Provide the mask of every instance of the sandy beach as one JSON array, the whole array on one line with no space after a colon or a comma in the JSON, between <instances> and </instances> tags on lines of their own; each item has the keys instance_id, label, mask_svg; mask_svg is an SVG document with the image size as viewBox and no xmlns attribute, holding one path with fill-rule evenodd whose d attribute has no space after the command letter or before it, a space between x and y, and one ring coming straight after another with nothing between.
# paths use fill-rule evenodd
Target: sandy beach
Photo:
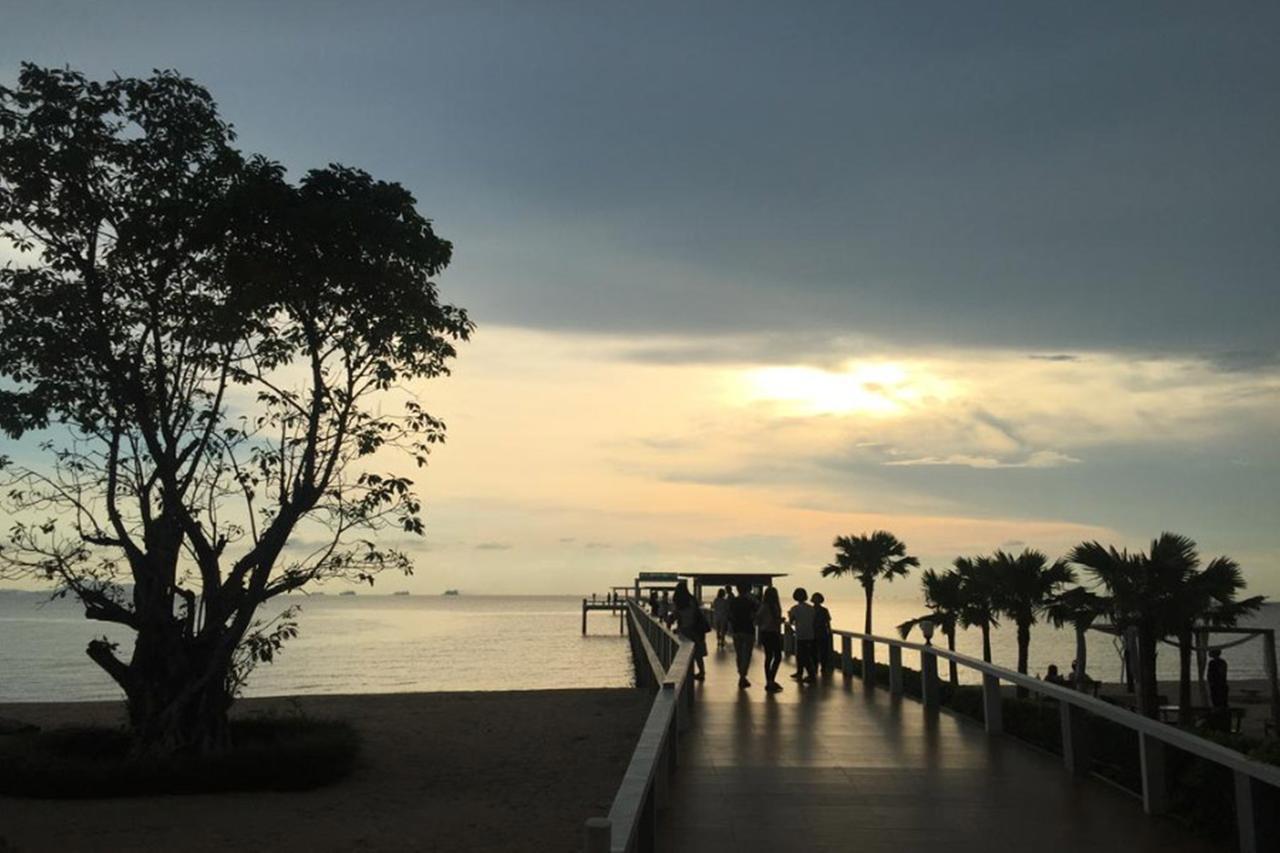
<instances>
[{"instance_id":1,"label":"sandy beach","mask_svg":"<svg viewBox=\"0 0 1280 853\"><path fill-rule=\"evenodd\" d=\"M2 851L209 851L258 849L280 851L563 851L577 848L584 818L607 811L651 702L648 693L631 689L570 690L322 696L244 700L235 706L237 715L302 713L354 722L362 735L361 759L350 777L331 787L300 793L254 793L73 801L0 798L0 841ZM0 704L0 717L28 721L47 729L74 723L111 723L120 720L120 703Z\"/></svg>"}]
</instances>

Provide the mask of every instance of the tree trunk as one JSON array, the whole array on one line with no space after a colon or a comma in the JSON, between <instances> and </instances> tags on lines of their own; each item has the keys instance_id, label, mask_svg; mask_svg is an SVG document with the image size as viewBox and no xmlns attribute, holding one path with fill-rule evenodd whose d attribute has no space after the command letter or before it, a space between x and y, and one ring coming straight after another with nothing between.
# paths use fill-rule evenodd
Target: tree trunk
<instances>
[{"instance_id":1,"label":"tree trunk","mask_svg":"<svg viewBox=\"0 0 1280 853\"><path fill-rule=\"evenodd\" d=\"M957 663L953 660L949 660L949 679L953 688L958 687L958 670ZM956 649L956 631L953 626L950 630L946 631L947 642L948 650L954 653Z\"/></svg>"},{"instance_id":2,"label":"tree trunk","mask_svg":"<svg viewBox=\"0 0 1280 853\"><path fill-rule=\"evenodd\" d=\"M1139 709L1142 714L1156 720L1159 715L1159 696L1156 672L1157 650L1156 645L1157 641L1152 632L1140 628L1138 634L1139 679Z\"/></svg>"},{"instance_id":3,"label":"tree trunk","mask_svg":"<svg viewBox=\"0 0 1280 853\"><path fill-rule=\"evenodd\" d=\"M228 715L233 699L228 689L229 662L203 644L198 647L180 633L176 623L168 621L161 624L143 625L138 633L133 655L124 678L129 720L134 740L133 753L135 757L159 757L180 754L210 754L226 749L230 742Z\"/></svg>"},{"instance_id":4,"label":"tree trunk","mask_svg":"<svg viewBox=\"0 0 1280 853\"><path fill-rule=\"evenodd\" d=\"M1193 723L1192 706L1191 664L1192 660L1192 632L1189 627L1184 630L1180 630L1177 635L1179 655L1179 702L1178 721L1180 726L1188 727Z\"/></svg>"},{"instance_id":5,"label":"tree trunk","mask_svg":"<svg viewBox=\"0 0 1280 853\"><path fill-rule=\"evenodd\" d=\"M873 633L872 612L873 593L874 584L864 584L865 600L865 622L864 633L869 635Z\"/></svg>"},{"instance_id":6,"label":"tree trunk","mask_svg":"<svg viewBox=\"0 0 1280 853\"><path fill-rule=\"evenodd\" d=\"M983 662L991 663L992 659L990 637L990 624L986 622L981 624Z\"/></svg>"},{"instance_id":7,"label":"tree trunk","mask_svg":"<svg viewBox=\"0 0 1280 853\"><path fill-rule=\"evenodd\" d=\"M1028 664L1030 633L1030 625L1020 620L1017 624L1017 671L1021 674L1026 675L1028 671ZM1026 698L1030 693L1027 688L1020 686L1016 690L1019 698Z\"/></svg>"},{"instance_id":8,"label":"tree trunk","mask_svg":"<svg viewBox=\"0 0 1280 853\"><path fill-rule=\"evenodd\" d=\"M1088 688L1087 680L1087 656L1086 629L1077 627L1076 632L1076 667L1074 688L1079 691L1084 691Z\"/></svg>"}]
</instances>

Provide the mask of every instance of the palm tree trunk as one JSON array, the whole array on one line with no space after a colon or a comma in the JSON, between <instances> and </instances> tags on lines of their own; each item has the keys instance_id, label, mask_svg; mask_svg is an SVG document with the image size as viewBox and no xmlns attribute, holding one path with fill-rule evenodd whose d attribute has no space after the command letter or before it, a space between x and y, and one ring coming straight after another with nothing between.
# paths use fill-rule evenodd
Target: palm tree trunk
<instances>
[{"instance_id":1,"label":"palm tree trunk","mask_svg":"<svg viewBox=\"0 0 1280 853\"><path fill-rule=\"evenodd\" d=\"M1026 675L1028 670L1028 664L1030 633L1030 625L1020 620L1017 624L1017 671L1021 674ZM1019 686L1017 692L1018 698L1024 698L1030 694L1027 688Z\"/></svg>"},{"instance_id":2,"label":"palm tree trunk","mask_svg":"<svg viewBox=\"0 0 1280 853\"><path fill-rule=\"evenodd\" d=\"M1188 628L1178 632L1179 663L1179 708L1178 717L1179 725L1185 727L1190 726L1193 720L1191 705L1191 692L1192 631Z\"/></svg>"},{"instance_id":3,"label":"palm tree trunk","mask_svg":"<svg viewBox=\"0 0 1280 853\"><path fill-rule=\"evenodd\" d=\"M1156 646L1157 640L1152 631L1140 628L1138 639L1139 675L1139 710L1143 715L1156 720L1159 715L1159 697L1156 670L1157 650Z\"/></svg>"},{"instance_id":4,"label":"palm tree trunk","mask_svg":"<svg viewBox=\"0 0 1280 853\"><path fill-rule=\"evenodd\" d=\"M953 660L949 660L949 679L953 688L958 687L958 672L957 663ZM956 632L954 626L946 632L948 650L954 653L956 649Z\"/></svg>"},{"instance_id":5,"label":"palm tree trunk","mask_svg":"<svg viewBox=\"0 0 1280 853\"><path fill-rule=\"evenodd\" d=\"M990 664L992 661L990 637L990 624L984 621L981 625L983 661Z\"/></svg>"},{"instance_id":6,"label":"palm tree trunk","mask_svg":"<svg viewBox=\"0 0 1280 853\"><path fill-rule=\"evenodd\" d=\"M869 583L864 584L865 600L865 622L864 633L868 634L872 634L873 630L872 615L872 608L874 584Z\"/></svg>"},{"instance_id":7,"label":"palm tree trunk","mask_svg":"<svg viewBox=\"0 0 1280 853\"><path fill-rule=\"evenodd\" d=\"M1074 688L1079 691L1084 691L1087 687L1086 679L1087 675L1087 656L1086 629L1077 626L1076 631L1076 667Z\"/></svg>"}]
</instances>

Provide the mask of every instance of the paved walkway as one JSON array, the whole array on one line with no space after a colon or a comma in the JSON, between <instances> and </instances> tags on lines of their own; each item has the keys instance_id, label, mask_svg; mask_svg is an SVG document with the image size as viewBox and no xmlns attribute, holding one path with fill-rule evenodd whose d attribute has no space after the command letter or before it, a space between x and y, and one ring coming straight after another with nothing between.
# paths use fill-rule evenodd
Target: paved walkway
<instances>
[{"instance_id":1,"label":"paved walkway","mask_svg":"<svg viewBox=\"0 0 1280 853\"><path fill-rule=\"evenodd\" d=\"M779 851L879 853L1009 851L1096 853L1106 851L1174 853L1215 850L1168 820L1147 818L1138 800L1095 779L1072 779L1057 758L1007 738L988 738L980 726L947 714L927 714L914 699L893 700L884 689L867 691L860 680L835 675L819 685L802 688L789 678L790 660L780 673L786 691L772 696L763 692L762 657L756 649L750 690L738 691L731 650L709 654L707 680L700 686L694 725L685 735L671 805L661 822L662 851Z\"/></svg>"}]
</instances>

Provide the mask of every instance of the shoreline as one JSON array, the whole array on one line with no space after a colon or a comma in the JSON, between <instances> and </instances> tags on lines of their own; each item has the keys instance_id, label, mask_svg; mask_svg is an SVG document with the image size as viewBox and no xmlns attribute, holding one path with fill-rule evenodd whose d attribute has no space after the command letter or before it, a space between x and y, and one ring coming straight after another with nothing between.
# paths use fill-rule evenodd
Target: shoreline
<instances>
[{"instance_id":1,"label":"shoreline","mask_svg":"<svg viewBox=\"0 0 1280 853\"><path fill-rule=\"evenodd\" d=\"M653 699L634 687L512 691L307 695L237 700L232 716L291 715L345 719L356 726L362 741L357 767L350 776L330 786L306 792L258 792L77 800L52 800L0 797L0 838L13 850L186 850L265 849L302 851L364 849L395 850L561 851L578 848L584 818L608 811ZM35 722L45 729L74 724L110 724L123 720L123 702L0 703L0 717Z\"/></svg>"}]
</instances>

